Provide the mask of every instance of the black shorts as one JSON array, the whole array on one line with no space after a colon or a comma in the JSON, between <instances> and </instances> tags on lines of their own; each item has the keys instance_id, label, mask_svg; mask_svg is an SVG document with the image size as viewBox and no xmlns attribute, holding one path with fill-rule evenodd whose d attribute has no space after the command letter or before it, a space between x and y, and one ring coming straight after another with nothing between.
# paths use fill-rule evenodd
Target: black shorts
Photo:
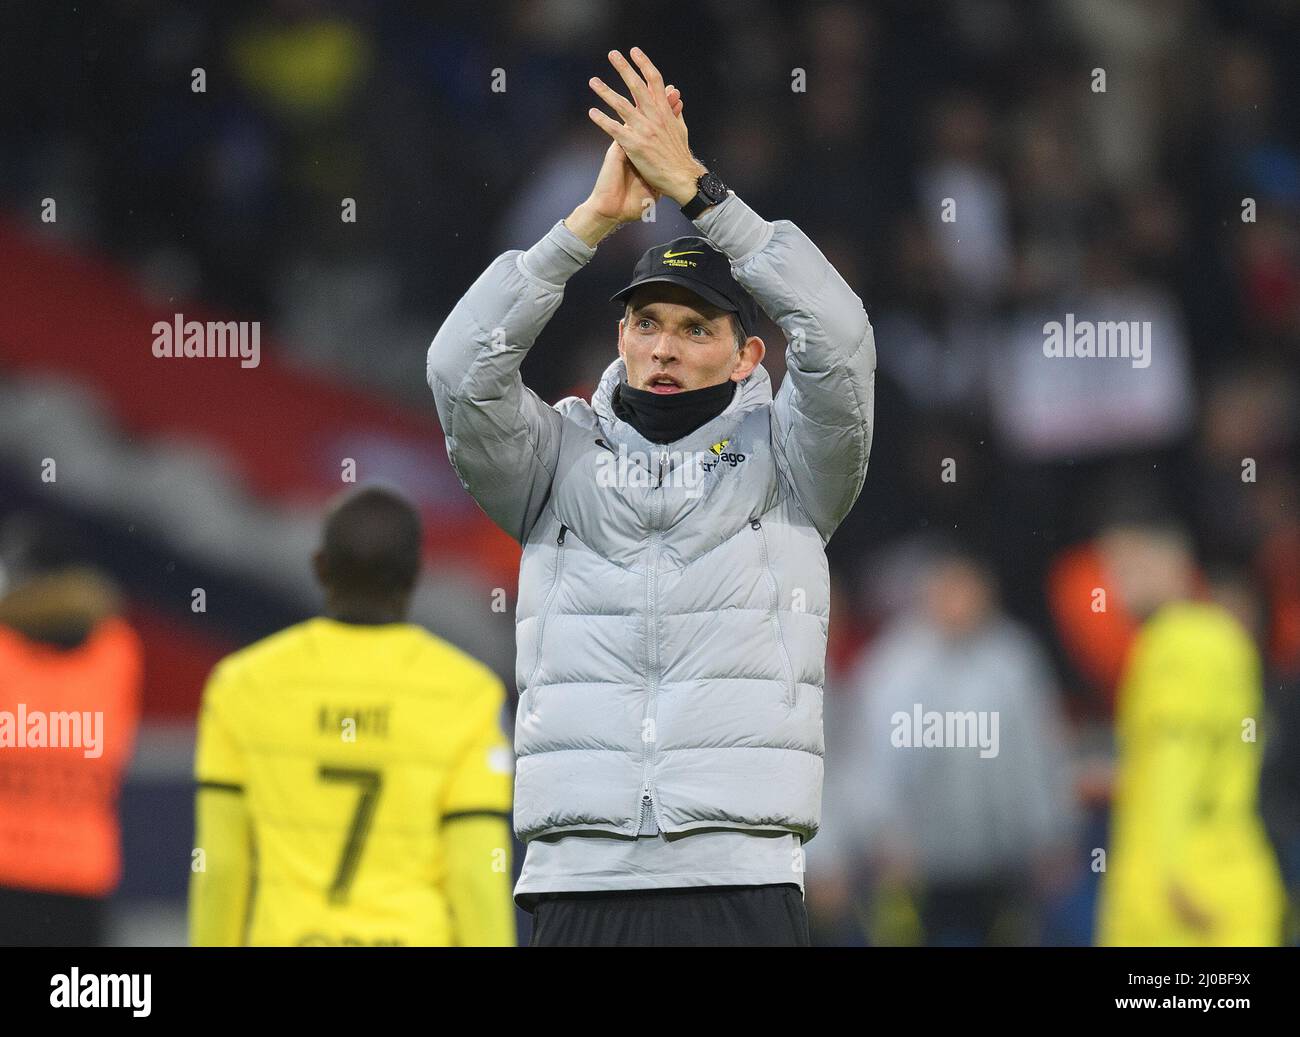
<instances>
[{"instance_id":1,"label":"black shorts","mask_svg":"<svg viewBox=\"0 0 1300 1037\"><path fill-rule=\"evenodd\" d=\"M796 883L763 885L715 886L630 891L539 894L533 917L533 932L530 946L676 946L737 947L754 946L810 946L808 922L802 891Z\"/></svg>"}]
</instances>

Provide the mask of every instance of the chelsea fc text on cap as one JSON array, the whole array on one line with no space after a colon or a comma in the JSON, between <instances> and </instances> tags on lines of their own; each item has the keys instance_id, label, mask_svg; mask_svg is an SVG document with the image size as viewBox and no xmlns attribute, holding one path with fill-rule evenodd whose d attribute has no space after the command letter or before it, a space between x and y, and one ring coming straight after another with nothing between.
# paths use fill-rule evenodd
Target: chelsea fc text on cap
<instances>
[{"instance_id":1,"label":"chelsea fc text on cap","mask_svg":"<svg viewBox=\"0 0 1300 1037\"><path fill-rule=\"evenodd\" d=\"M741 326L746 335L755 335L758 324L758 308L750 295L732 276L729 259L700 236L684 236L646 250L635 266L631 283L611 297L611 301L624 302L636 288L648 283L672 283L690 289L712 305L738 314Z\"/></svg>"}]
</instances>

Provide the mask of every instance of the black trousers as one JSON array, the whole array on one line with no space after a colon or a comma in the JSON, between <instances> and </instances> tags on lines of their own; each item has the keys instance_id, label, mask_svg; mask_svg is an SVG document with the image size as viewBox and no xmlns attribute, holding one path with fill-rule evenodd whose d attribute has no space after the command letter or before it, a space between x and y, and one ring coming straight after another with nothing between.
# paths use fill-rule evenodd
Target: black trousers
<instances>
[{"instance_id":1,"label":"black trousers","mask_svg":"<svg viewBox=\"0 0 1300 1037\"><path fill-rule=\"evenodd\" d=\"M794 883L763 885L715 886L631 891L540 894L534 913L533 935L529 946L697 946L701 947L810 946L808 919L801 889Z\"/></svg>"}]
</instances>

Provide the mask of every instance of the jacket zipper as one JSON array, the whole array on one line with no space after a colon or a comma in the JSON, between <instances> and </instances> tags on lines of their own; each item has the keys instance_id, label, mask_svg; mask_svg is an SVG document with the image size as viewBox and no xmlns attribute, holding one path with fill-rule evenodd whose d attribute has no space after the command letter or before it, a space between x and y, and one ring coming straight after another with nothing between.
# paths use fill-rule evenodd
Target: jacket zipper
<instances>
[{"instance_id":1,"label":"jacket zipper","mask_svg":"<svg viewBox=\"0 0 1300 1037\"><path fill-rule=\"evenodd\" d=\"M657 815L651 787L650 775L653 756L652 744L657 740L657 732L654 728L659 680L659 650L656 628L655 608L656 600L656 576L655 565L662 539L662 532L658 527L662 520L663 496L657 493L655 531L652 535L652 549L651 562L647 571L647 626L649 646L653 659L650 669L652 675L646 717L650 721L652 738L647 740L643 731L643 778L637 828L638 835L644 827L647 814L654 814L657 828L662 832L662 824ZM668 451L661 451L656 489L662 489Z\"/></svg>"},{"instance_id":2,"label":"jacket zipper","mask_svg":"<svg viewBox=\"0 0 1300 1037\"><path fill-rule=\"evenodd\" d=\"M793 709L796 699L792 665L784 641L779 618L779 589L771 567L766 536L758 519L753 519L750 524L752 529L759 533L762 555L763 568L771 590L771 621L775 631L778 649L781 657L785 673L786 685L786 707Z\"/></svg>"},{"instance_id":3,"label":"jacket zipper","mask_svg":"<svg viewBox=\"0 0 1300 1037\"><path fill-rule=\"evenodd\" d=\"M565 542L568 530L568 526L562 523L557 538L557 561L552 586L544 602L543 609L539 624L535 662L529 676L528 689L534 693L530 712L536 713L538 702L538 692L535 688L534 681L541 664L544 630L554 598L558 591L563 564Z\"/></svg>"}]
</instances>

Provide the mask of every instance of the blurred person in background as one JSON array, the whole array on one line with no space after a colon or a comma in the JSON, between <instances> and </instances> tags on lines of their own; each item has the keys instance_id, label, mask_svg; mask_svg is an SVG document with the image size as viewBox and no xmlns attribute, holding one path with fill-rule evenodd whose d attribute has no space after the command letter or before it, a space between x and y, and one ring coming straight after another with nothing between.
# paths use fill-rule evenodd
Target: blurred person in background
<instances>
[{"instance_id":1,"label":"blurred person in background","mask_svg":"<svg viewBox=\"0 0 1300 1037\"><path fill-rule=\"evenodd\" d=\"M1259 779L1258 809L1287 893L1283 930L1284 942L1294 945L1300 941L1300 802L1300 668L1300 657L1290 656L1289 665L1271 666L1265 653L1263 671L1265 675L1263 745ZM1268 645L1272 617L1264 583L1249 564L1242 562L1235 565L1222 564L1211 569L1209 585L1212 599L1236 617L1258 647Z\"/></svg>"},{"instance_id":2,"label":"blurred person in background","mask_svg":"<svg viewBox=\"0 0 1300 1037\"><path fill-rule=\"evenodd\" d=\"M1225 605L1197 599L1197 568L1188 533L1175 521L1154 519L1112 533L1116 580L1126 606L1142 623L1127 659L1118 695L1116 723L1117 757L1109 847L1101 884L1096 942L1104 946L1175 946L1276 945L1280 941L1284 895L1277 865L1257 812L1263 702L1260 653L1242 622ZM1206 589L1245 612L1240 590L1221 580Z\"/></svg>"},{"instance_id":3,"label":"blurred person in background","mask_svg":"<svg viewBox=\"0 0 1300 1037\"><path fill-rule=\"evenodd\" d=\"M1294 652L1276 665L1270 665L1265 654L1264 732L1258 796L1259 813L1278 864L1287 896L1283 933L1286 944L1300 944L1300 762L1300 654ZM1219 565L1211 570L1210 589L1212 599L1235 616L1258 646L1269 645L1269 631L1277 624L1267 594L1267 584L1249 564Z\"/></svg>"},{"instance_id":4,"label":"blurred person in background","mask_svg":"<svg viewBox=\"0 0 1300 1037\"><path fill-rule=\"evenodd\" d=\"M1260 639L1268 663L1278 672L1295 674L1300 663L1300 480L1295 460L1300 456L1300 382L1293 371L1282 366L1261 364L1215 377L1206 388L1198 446L1198 477L1195 483L1194 517L1197 540L1213 555L1250 560L1267 606L1268 628Z\"/></svg>"},{"instance_id":5,"label":"blurred person in background","mask_svg":"<svg viewBox=\"0 0 1300 1037\"><path fill-rule=\"evenodd\" d=\"M1169 510L1174 494L1167 482L1153 478L1148 467L1135 463L1117 463L1102 471L1079 496L1083 535L1056 552L1047 570L1046 595L1053 635L1061 648L1068 681L1077 691L1075 705L1079 713L1103 727L1107 744L1117 694L1131 646L1142 622L1124 598L1123 570L1132 560L1131 533ZM1191 575L1195 594L1209 593L1204 578L1198 570Z\"/></svg>"},{"instance_id":6,"label":"blurred person in background","mask_svg":"<svg viewBox=\"0 0 1300 1037\"><path fill-rule=\"evenodd\" d=\"M77 532L51 516L17 513L0 526L0 946L95 946L104 942L107 899L120 883L122 867L118 796L135 745L143 675L143 650L137 634L122 615L118 591L104 575L80 561ZM56 744L55 726L78 732L68 719L80 716L79 744Z\"/></svg>"},{"instance_id":7,"label":"blurred person in background","mask_svg":"<svg viewBox=\"0 0 1300 1037\"><path fill-rule=\"evenodd\" d=\"M851 720L853 745L832 762L841 824L853 824L853 852L875 890L869 914L872 942L963 946L1035 942L1038 898L1060 891L1068 881L1068 851L1075 821L1068 769L1068 743L1056 685L1046 654L1028 631L1001 613L995 580L985 562L961 546L941 547L921 571L920 608L893 621L870 648L856 676L857 716ZM978 745L929 744L915 731L904 737L918 708L922 712L986 718L996 737Z\"/></svg>"},{"instance_id":8,"label":"blurred person in background","mask_svg":"<svg viewBox=\"0 0 1300 1037\"><path fill-rule=\"evenodd\" d=\"M1260 813L1277 859L1288 896L1285 938L1289 946L1300 946L1300 673L1294 673L1280 684L1269 712L1270 719L1261 768L1259 794Z\"/></svg>"},{"instance_id":9,"label":"blurred person in background","mask_svg":"<svg viewBox=\"0 0 1300 1037\"><path fill-rule=\"evenodd\" d=\"M380 486L348 493L330 509L313 565L326 599L326 612L225 658L214 671L203 696L196 755L196 834L188 910L192 945L513 946L516 940L509 857L513 758L498 721L506 694L502 682L485 665L405 619L421 564L419 514L405 498Z\"/></svg>"}]
</instances>

